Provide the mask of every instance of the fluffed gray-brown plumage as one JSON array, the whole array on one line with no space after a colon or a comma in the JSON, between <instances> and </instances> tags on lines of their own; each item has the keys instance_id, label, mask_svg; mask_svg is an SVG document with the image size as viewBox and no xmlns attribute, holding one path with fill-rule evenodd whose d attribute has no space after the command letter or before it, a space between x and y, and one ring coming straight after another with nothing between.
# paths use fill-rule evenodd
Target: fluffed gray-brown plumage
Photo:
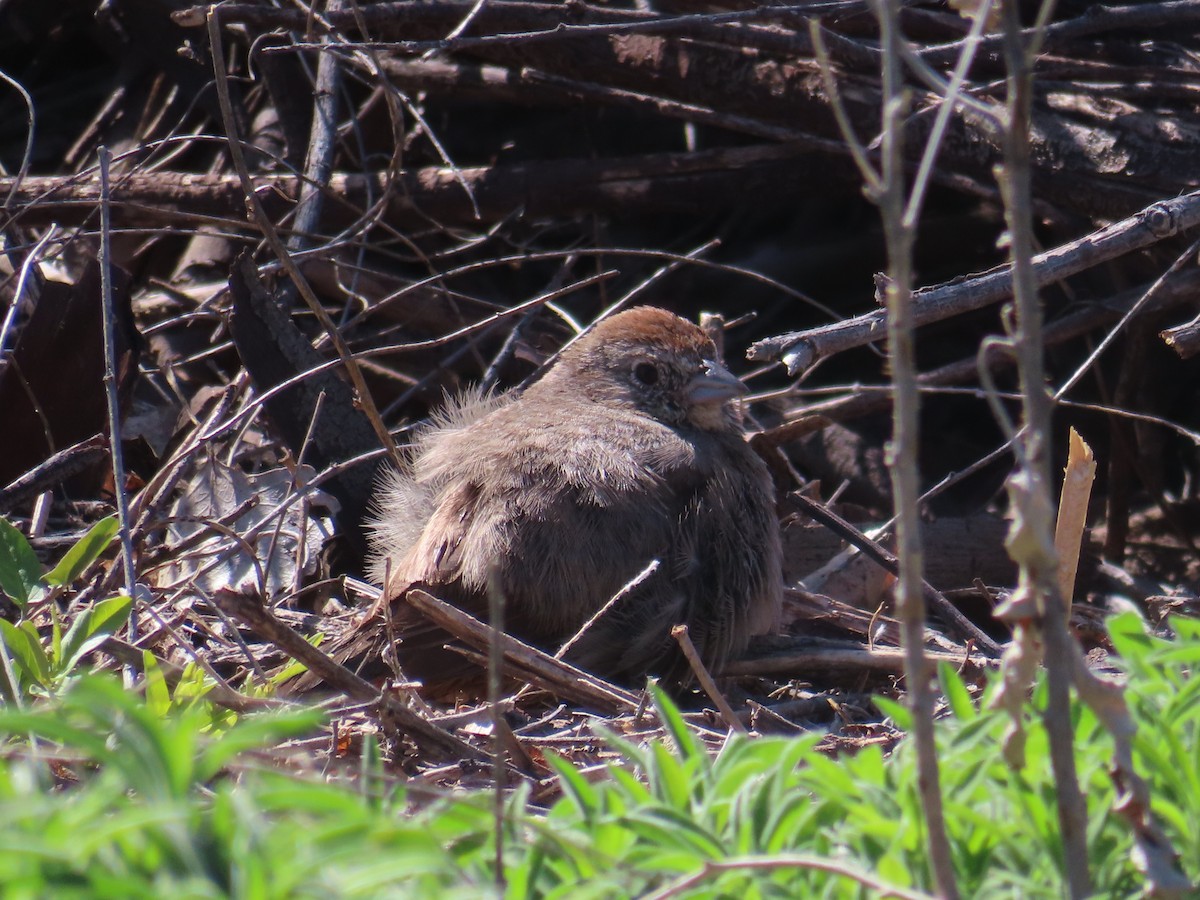
<instances>
[{"instance_id":1,"label":"fluffed gray-brown plumage","mask_svg":"<svg viewBox=\"0 0 1200 900\"><path fill-rule=\"evenodd\" d=\"M391 605L392 636L382 607L375 608L335 656L350 660L382 655L386 640L394 639L403 674L434 686L459 679L470 664L443 646L451 638L402 602L407 589L418 585L486 620L489 576L493 573L505 600L505 630L553 652L655 558L660 567L591 625L566 658L604 677L631 683L649 673L678 678L686 673L669 631L683 622L706 664L716 668L778 622L781 600L780 549L771 482L766 467L747 444L733 401L745 388L715 360L715 347L700 328L664 310L642 306L611 317L567 350L545 376L517 398L471 395L450 405L413 441L404 470L391 473L379 493L372 529L372 575L380 581L389 573L383 601Z\"/></svg>"}]
</instances>

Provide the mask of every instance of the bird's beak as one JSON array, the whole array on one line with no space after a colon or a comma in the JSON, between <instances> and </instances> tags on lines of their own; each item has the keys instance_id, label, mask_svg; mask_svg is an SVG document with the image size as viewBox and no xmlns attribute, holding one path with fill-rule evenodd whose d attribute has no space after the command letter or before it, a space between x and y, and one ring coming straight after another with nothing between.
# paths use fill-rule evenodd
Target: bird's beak
<instances>
[{"instance_id":1,"label":"bird's beak","mask_svg":"<svg viewBox=\"0 0 1200 900\"><path fill-rule=\"evenodd\" d=\"M691 379L686 386L685 393L688 402L693 405L701 405L723 403L747 394L749 389L735 376L719 363L706 360L702 372Z\"/></svg>"}]
</instances>

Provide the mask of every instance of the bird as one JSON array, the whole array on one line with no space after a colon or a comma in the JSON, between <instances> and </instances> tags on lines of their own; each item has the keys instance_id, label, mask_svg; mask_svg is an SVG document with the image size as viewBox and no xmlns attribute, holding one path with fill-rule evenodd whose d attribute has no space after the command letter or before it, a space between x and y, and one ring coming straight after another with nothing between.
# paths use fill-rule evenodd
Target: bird
<instances>
[{"instance_id":1,"label":"bird","mask_svg":"<svg viewBox=\"0 0 1200 900\"><path fill-rule=\"evenodd\" d=\"M392 640L402 674L432 689L459 683L473 664L445 646L453 638L403 602L406 592L419 587L486 621L489 591L500 591L505 631L552 653L574 636L565 660L616 683L633 684L651 674L685 684L691 674L670 631L685 624L704 664L714 671L744 650L751 638L777 628L783 603L780 540L770 471L746 441L738 402L747 389L719 360L713 342L702 328L663 308L640 306L607 317L565 349L546 373L519 395L470 391L448 402L413 439L400 466L383 476L369 523L369 577L385 586L380 599L335 657L348 664L381 657ZM577 634L618 593L620 597Z\"/></svg>"}]
</instances>

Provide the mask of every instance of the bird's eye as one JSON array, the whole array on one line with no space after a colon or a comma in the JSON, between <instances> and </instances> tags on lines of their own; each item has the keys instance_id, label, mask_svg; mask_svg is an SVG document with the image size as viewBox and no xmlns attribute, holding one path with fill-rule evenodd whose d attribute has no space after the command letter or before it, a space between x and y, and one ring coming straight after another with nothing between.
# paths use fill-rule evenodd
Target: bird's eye
<instances>
[{"instance_id":1,"label":"bird's eye","mask_svg":"<svg viewBox=\"0 0 1200 900\"><path fill-rule=\"evenodd\" d=\"M646 362L641 362L636 364L633 370L634 377L642 384L648 386L656 384L659 379L659 371L653 364Z\"/></svg>"}]
</instances>

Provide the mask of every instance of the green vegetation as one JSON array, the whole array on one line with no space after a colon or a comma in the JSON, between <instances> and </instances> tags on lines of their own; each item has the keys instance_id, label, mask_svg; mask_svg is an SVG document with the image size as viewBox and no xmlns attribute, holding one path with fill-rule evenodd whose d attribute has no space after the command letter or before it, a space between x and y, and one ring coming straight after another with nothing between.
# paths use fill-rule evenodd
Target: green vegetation
<instances>
[{"instance_id":1,"label":"green vegetation","mask_svg":"<svg viewBox=\"0 0 1200 900\"><path fill-rule=\"evenodd\" d=\"M7 521L0 519L0 588L17 606L21 614L16 624L0 618L0 696L10 703L28 695L53 693L87 655L127 622L132 604L128 596L118 595L89 606L74 617L65 635L61 629L57 605L53 602L61 591L79 579L107 548L117 533L118 523L114 515L96 523L49 572L43 573L39 561L25 536ZM51 637L47 644L41 640L37 626L30 616L40 607L48 608L51 619Z\"/></svg>"},{"instance_id":2,"label":"green vegetation","mask_svg":"<svg viewBox=\"0 0 1200 900\"><path fill-rule=\"evenodd\" d=\"M366 752L356 779L330 780L311 773L311 759L292 772L279 742L315 731L320 717L313 711L221 718L189 687L190 702L166 702L161 683L147 697L123 690L115 676L76 674L51 698L0 711L5 750L0 766L0 877L7 897L281 897L480 896L493 884L495 833L491 794L454 793L431 801L384 777L373 752ZM893 886L928 890L912 753L905 744L889 759L873 746L833 761L815 750L816 738L734 739L714 758L662 696L655 699L671 740L642 746L607 734L622 760L602 780L585 779L567 760L549 758L564 794L547 812L531 808L525 787L509 795L503 839L507 896L640 896L701 872L709 862L754 860L756 867L714 869L686 890L687 897L871 896L878 893L843 874L808 867L817 858ZM1026 768L1011 771L999 751L1007 718L972 699L958 675L943 668L941 684L952 714L938 724L947 820L961 886L966 896L1061 897L1064 891L1045 735L1035 714L1042 701L1040 686L1031 698ZM1200 853L1200 681L1189 677L1200 658L1200 622L1176 619L1177 641L1149 637L1138 618L1129 613L1110 621L1111 634L1130 677L1129 702L1139 726L1136 762L1152 786L1158 820L1195 877ZM1132 837L1112 809L1114 790L1106 774L1112 744L1089 711L1076 706L1077 761L1090 812L1088 846L1099 896L1136 896L1143 883L1131 860ZM903 725L904 709L883 702Z\"/></svg>"},{"instance_id":3,"label":"green vegetation","mask_svg":"<svg viewBox=\"0 0 1200 900\"><path fill-rule=\"evenodd\" d=\"M171 688L149 654L141 691L127 692L113 673L86 673L81 664L130 614L127 596L108 597L74 613L64 634L56 602L112 542L114 521L99 522L46 574L22 534L0 520L0 586L20 611L16 624L0 619L0 687L7 702L0 712L0 881L7 897L346 897L479 895L494 889L497 833L491 793L413 792L383 771L375 745L368 741L359 765L332 778L314 773L312 755L287 753L287 739L318 732L322 715L311 709L242 717L205 699L211 683L199 667L189 666ZM912 748L905 743L888 759L877 745L831 760L815 748L820 737L732 739L712 756L665 696L653 697L668 740L644 745L602 732L619 759L602 779L586 779L569 760L546 754L563 794L547 811L532 807L527 783L508 794L502 835L507 896L634 897L674 887L693 897L862 896L887 887L930 890ZM1044 705L1044 684L1036 686L1027 708L1026 766L1013 770L1000 752L1009 718L990 708L998 677L976 698L954 670L943 665L939 676L949 712L938 728L947 827L965 896L1060 897L1065 891L1047 738L1037 713ZM1152 787L1157 820L1195 878L1200 852L1200 680L1189 677L1200 660L1200 621L1175 618L1173 641L1152 636L1131 612L1109 620L1111 639L1129 678L1128 701L1138 727L1135 762ZM1144 884L1133 862L1133 837L1118 815L1108 773L1113 742L1088 708L1073 707L1078 775L1088 797L1090 867L1100 896L1136 896ZM907 709L882 697L877 704L904 729Z\"/></svg>"}]
</instances>

